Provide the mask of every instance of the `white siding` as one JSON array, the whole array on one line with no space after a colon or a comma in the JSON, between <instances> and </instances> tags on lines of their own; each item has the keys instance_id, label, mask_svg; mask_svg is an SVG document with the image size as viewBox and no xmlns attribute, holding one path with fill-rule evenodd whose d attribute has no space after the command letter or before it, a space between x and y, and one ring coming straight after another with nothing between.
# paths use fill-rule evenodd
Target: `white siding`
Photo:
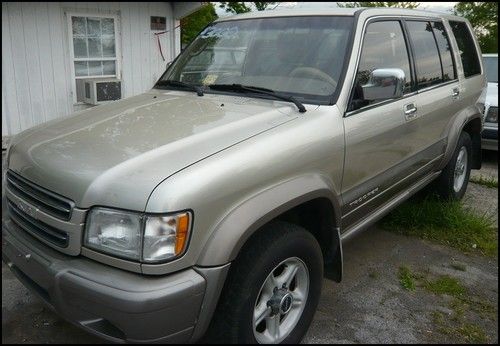
<instances>
[{"instance_id":1,"label":"white siding","mask_svg":"<svg viewBox=\"0 0 500 346\"><path fill-rule=\"evenodd\" d=\"M2 2L2 136L15 134L30 127L52 119L63 117L86 106L73 104L71 70L71 63L69 55L68 24L65 12L72 12L108 14L118 14L119 21L118 43L121 47L121 72L123 97L129 97L148 90L164 71L167 63L173 59L180 49L179 29L173 30L177 21L173 18L172 4L165 2L48 2L18 3L10 2ZM159 36L166 61L161 58L154 32L150 30L150 16L166 16L168 33Z\"/></svg>"}]
</instances>

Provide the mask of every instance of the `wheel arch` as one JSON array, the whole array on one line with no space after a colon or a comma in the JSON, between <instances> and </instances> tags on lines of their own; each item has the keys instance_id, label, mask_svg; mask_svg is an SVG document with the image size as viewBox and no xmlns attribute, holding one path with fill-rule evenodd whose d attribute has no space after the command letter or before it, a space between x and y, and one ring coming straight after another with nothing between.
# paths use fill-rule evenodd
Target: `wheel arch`
<instances>
[{"instance_id":1,"label":"wheel arch","mask_svg":"<svg viewBox=\"0 0 500 346\"><path fill-rule=\"evenodd\" d=\"M201 266L207 266L218 265L230 262L235 259L245 245L263 226L275 220L279 220L296 224L306 229L314 235L321 247L325 261L326 273L336 281L340 281L342 276L342 254L339 228L340 222L340 199L323 176L319 175L311 175L295 178L267 189L240 204L231 210L216 227L196 263Z\"/></svg>"}]
</instances>

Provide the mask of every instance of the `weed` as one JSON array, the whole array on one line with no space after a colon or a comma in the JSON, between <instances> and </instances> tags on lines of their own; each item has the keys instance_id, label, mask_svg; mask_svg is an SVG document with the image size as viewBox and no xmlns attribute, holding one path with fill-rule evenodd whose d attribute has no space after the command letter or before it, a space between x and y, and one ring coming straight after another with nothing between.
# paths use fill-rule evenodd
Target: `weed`
<instances>
[{"instance_id":1,"label":"weed","mask_svg":"<svg viewBox=\"0 0 500 346\"><path fill-rule=\"evenodd\" d=\"M498 180L492 177L480 175L479 177L473 177L471 176L469 180L470 182L478 184L491 188L498 188Z\"/></svg>"},{"instance_id":2,"label":"weed","mask_svg":"<svg viewBox=\"0 0 500 346\"><path fill-rule=\"evenodd\" d=\"M401 266L399 269L399 279L401 286L405 289L410 291L414 291L415 289L415 284L414 277L409 268L405 266Z\"/></svg>"},{"instance_id":3,"label":"weed","mask_svg":"<svg viewBox=\"0 0 500 346\"><path fill-rule=\"evenodd\" d=\"M429 196L420 199L414 198L404 203L383 219L381 223L384 229L405 235L416 236L460 249L465 252L478 251L485 255L496 256L498 247L497 232L493 225L491 216L477 214L466 208L459 201L442 201L433 196Z\"/></svg>"},{"instance_id":4,"label":"weed","mask_svg":"<svg viewBox=\"0 0 500 346\"><path fill-rule=\"evenodd\" d=\"M458 298L462 297L466 292L465 287L461 285L459 281L455 278L447 276L442 276L437 279L433 281L426 281L424 285L427 290L436 294L446 294Z\"/></svg>"}]
</instances>

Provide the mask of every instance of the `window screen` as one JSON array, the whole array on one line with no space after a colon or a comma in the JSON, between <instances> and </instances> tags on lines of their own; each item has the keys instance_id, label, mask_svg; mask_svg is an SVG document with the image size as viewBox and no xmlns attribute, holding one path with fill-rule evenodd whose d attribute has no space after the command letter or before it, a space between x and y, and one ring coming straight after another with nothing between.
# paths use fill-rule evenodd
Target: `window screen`
<instances>
[{"instance_id":1,"label":"window screen","mask_svg":"<svg viewBox=\"0 0 500 346\"><path fill-rule=\"evenodd\" d=\"M444 25L440 22L433 22L432 26L440 54L443 72L443 80L446 81L456 79L456 71L453 60L452 55L451 47Z\"/></svg>"},{"instance_id":2,"label":"window screen","mask_svg":"<svg viewBox=\"0 0 500 346\"><path fill-rule=\"evenodd\" d=\"M417 85L419 89L427 87L442 82L442 74L440 58L434 37L432 27L430 22L412 21L408 21L407 25L413 50L414 51L417 79Z\"/></svg>"},{"instance_id":3,"label":"window screen","mask_svg":"<svg viewBox=\"0 0 500 346\"><path fill-rule=\"evenodd\" d=\"M480 64L478 55L472 35L467 26L465 22L453 21L449 21L453 33L457 42L464 71L465 77L469 77L481 73Z\"/></svg>"}]
</instances>

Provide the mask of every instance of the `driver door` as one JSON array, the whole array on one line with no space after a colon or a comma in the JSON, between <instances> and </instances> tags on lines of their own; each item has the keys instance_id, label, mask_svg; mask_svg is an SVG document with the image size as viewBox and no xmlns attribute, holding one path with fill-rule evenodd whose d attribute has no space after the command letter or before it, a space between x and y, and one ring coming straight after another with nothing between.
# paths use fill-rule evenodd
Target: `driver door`
<instances>
[{"instance_id":1,"label":"driver door","mask_svg":"<svg viewBox=\"0 0 500 346\"><path fill-rule=\"evenodd\" d=\"M396 19L378 19L367 24L353 90L351 92L351 101L344 119L346 149L342 191L343 205L342 229L346 231L362 220L397 192L392 186L410 173L418 164L411 156L415 149L413 144L407 140L409 128L405 119L415 105L416 96L413 90L413 83L409 53L401 21ZM396 68L403 70L405 74L404 94L402 98L371 101L363 99L363 86L368 84L371 73L376 69L389 69Z\"/></svg>"}]
</instances>

